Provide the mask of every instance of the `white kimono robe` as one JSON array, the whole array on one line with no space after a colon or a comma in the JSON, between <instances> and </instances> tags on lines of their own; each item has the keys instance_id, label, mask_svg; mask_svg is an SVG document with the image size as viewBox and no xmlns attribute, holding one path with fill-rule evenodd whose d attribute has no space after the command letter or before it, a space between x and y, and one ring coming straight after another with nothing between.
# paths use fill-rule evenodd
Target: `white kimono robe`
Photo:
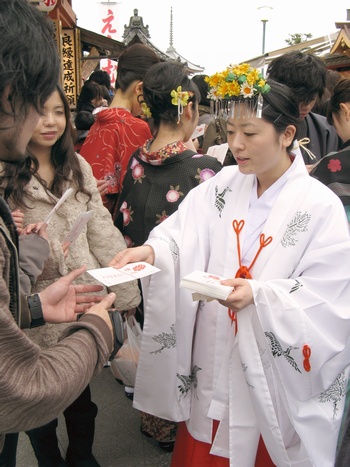
<instances>
[{"instance_id":1,"label":"white kimono robe","mask_svg":"<svg viewBox=\"0 0 350 467\"><path fill-rule=\"evenodd\" d=\"M263 249L251 271L254 304L237 313L237 330L226 309L215 300L208 302L193 302L191 291L179 287L180 278L196 270L207 271L227 278L234 277L238 268L237 240L232 225L234 219L247 221L256 180L254 175L242 175L235 166L225 167L214 177L190 192L174 214L152 231L146 243L153 246L155 253L155 265L162 271L143 280L145 319L133 407L163 418L185 422L193 438L210 443L212 439L212 418L221 421L211 450L213 454L229 457L231 466L247 467L254 466L258 441L261 433L272 460L278 467L291 466L333 467L338 433L344 405L350 359L350 243L347 222L343 206L337 196L321 183L309 176L299 151L289 171L270 188L274 201L265 215L266 221L255 235L272 236L272 242ZM241 246L249 227L246 223L240 238ZM258 250L259 242L252 245L250 257Z\"/></svg>"}]
</instances>

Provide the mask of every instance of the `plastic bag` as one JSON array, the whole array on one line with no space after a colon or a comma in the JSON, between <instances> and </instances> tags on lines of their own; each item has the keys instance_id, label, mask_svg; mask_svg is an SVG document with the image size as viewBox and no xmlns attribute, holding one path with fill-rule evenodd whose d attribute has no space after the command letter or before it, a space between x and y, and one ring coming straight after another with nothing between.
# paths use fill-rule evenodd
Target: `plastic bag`
<instances>
[{"instance_id":1,"label":"plastic bag","mask_svg":"<svg viewBox=\"0 0 350 467\"><path fill-rule=\"evenodd\" d=\"M125 337L125 330L124 319L121 313L116 310L112 309L108 311L112 322L114 338L114 348L109 358L110 362L115 356L124 343Z\"/></svg>"},{"instance_id":2,"label":"plastic bag","mask_svg":"<svg viewBox=\"0 0 350 467\"><path fill-rule=\"evenodd\" d=\"M136 378L137 365L141 346L142 332L140 325L137 321L134 316L130 316L125 321L125 333L126 337L122 346L117 353L111 363L110 367L113 374L116 378L121 379L126 386L134 387Z\"/></svg>"}]
</instances>

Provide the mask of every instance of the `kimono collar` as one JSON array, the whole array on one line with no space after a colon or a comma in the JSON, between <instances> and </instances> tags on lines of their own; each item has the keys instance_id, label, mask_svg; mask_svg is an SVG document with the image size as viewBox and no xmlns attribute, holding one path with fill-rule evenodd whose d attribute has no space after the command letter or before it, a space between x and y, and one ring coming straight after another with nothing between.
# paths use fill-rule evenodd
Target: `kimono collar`
<instances>
[{"instance_id":1,"label":"kimono collar","mask_svg":"<svg viewBox=\"0 0 350 467\"><path fill-rule=\"evenodd\" d=\"M187 150L186 145L181 141L176 141L169 144L163 147L155 152L150 152L149 149L154 139L151 139L146 141L144 145L140 148L139 152L139 156L143 161L148 163L152 165L161 165L163 161L168 158L181 153Z\"/></svg>"},{"instance_id":2,"label":"kimono collar","mask_svg":"<svg viewBox=\"0 0 350 467\"><path fill-rule=\"evenodd\" d=\"M344 142L343 143L340 148L340 150L348 149L350 145L350 139Z\"/></svg>"}]
</instances>

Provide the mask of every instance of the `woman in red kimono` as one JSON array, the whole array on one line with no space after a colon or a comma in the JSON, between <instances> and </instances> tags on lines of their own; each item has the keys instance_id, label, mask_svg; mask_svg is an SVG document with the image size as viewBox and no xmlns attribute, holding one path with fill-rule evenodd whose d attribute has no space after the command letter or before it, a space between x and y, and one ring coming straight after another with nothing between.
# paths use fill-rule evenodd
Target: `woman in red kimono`
<instances>
[{"instance_id":1,"label":"woman in red kimono","mask_svg":"<svg viewBox=\"0 0 350 467\"><path fill-rule=\"evenodd\" d=\"M109 181L108 193L104 196L104 203L113 216L118 195L121 190L122 183L131 154L148 139L152 137L148 123L140 118L142 95L142 83L144 75L151 65L159 62L159 58L154 51L144 44L134 44L121 54L118 61L118 70L115 87L115 95L110 106L96 115L96 121L92 126L79 153L91 164L95 179Z\"/></svg>"}]
</instances>

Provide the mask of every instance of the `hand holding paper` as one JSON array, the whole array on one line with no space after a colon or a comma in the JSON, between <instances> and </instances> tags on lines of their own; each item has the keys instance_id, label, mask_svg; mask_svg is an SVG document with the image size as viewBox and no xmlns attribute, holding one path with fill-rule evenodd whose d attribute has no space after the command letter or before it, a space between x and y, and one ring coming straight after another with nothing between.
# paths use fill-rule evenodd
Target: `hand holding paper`
<instances>
[{"instance_id":1,"label":"hand holding paper","mask_svg":"<svg viewBox=\"0 0 350 467\"><path fill-rule=\"evenodd\" d=\"M160 271L159 269L147 263L143 262L137 262L135 263L130 263L123 267L119 269L113 267L109 267L91 270L87 271L89 274L102 283L107 286L111 286L119 284L133 280L142 278Z\"/></svg>"},{"instance_id":2,"label":"hand holding paper","mask_svg":"<svg viewBox=\"0 0 350 467\"><path fill-rule=\"evenodd\" d=\"M46 218L43 223L44 224L48 225L51 220L51 219L54 214L58 209L64 202L73 192L73 188L68 188L64 193L57 203L50 212L48 216ZM39 229L38 229L34 232L37 233Z\"/></svg>"},{"instance_id":3,"label":"hand holding paper","mask_svg":"<svg viewBox=\"0 0 350 467\"><path fill-rule=\"evenodd\" d=\"M194 292L193 295L193 301L203 300L207 300L209 301L213 299L226 300L227 298L234 289L233 287L223 285L219 282L226 279L217 275L212 274L205 272L195 271L190 274L186 276L182 279L180 283L180 287L189 289Z\"/></svg>"},{"instance_id":4,"label":"hand holding paper","mask_svg":"<svg viewBox=\"0 0 350 467\"><path fill-rule=\"evenodd\" d=\"M58 209L72 193L73 192L73 188L68 188L64 193L57 203L53 208L47 217L44 222L45 224L49 224L53 215Z\"/></svg>"}]
</instances>

